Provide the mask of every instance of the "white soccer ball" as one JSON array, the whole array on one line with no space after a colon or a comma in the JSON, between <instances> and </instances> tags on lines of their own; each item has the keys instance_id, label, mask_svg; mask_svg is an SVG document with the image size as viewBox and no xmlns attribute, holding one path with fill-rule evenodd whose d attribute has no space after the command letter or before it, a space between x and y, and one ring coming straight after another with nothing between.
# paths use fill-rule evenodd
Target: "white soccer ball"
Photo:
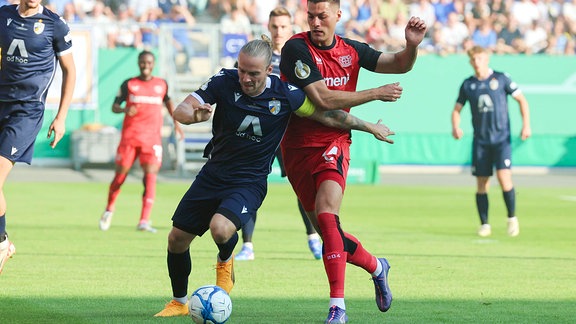
<instances>
[{"instance_id":1,"label":"white soccer ball","mask_svg":"<svg viewBox=\"0 0 576 324\"><path fill-rule=\"evenodd\" d=\"M189 304L189 313L194 322L200 324L221 324L226 322L229 318L232 312L232 302L227 292L218 286L214 285L206 285L197 289L190 295Z\"/></svg>"}]
</instances>

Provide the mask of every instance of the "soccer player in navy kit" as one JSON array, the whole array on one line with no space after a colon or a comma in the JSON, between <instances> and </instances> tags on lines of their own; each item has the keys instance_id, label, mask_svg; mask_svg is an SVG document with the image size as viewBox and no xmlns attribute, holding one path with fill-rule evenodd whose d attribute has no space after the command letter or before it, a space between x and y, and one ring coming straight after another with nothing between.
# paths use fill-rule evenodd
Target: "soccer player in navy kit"
<instances>
[{"instance_id":1,"label":"soccer player in navy kit","mask_svg":"<svg viewBox=\"0 0 576 324\"><path fill-rule=\"evenodd\" d=\"M216 284L229 293L234 286L233 251L238 239L237 231L254 215L264 199L267 191L267 177L276 151L284 134L292 112L322 121L331 126L356 129L372 133L379 140L391 142L386 136L394 134L385 125L364 122L342 111L317 112L302 90L271 75L272 68L271 63L272 51L269 43L261 40L252 40L242 47L238 57L238 69L223 69L210 79L178 105L174 113L174 118L184 124L188 124L206 121L213 115L212 127L213 136L205 151L208 160L180 202L172 218L173 227L168 237L167 264L174 298L155 316L162 317L188 315L187 300L188 277L191 272L190 244L196 236L202 236L208 229L219 250L216 269ZM212 104L216 104L216 110L212 110Z\"/></svg>"},{"instance_id":2,"label":"soccer player in navy kit","mask_svg":"<svg viewBox=\"0 0 576 324\"><path fill-rule=\"evenodd\" d=\"M290 13L285 7L279 7L272 10L269 15L268 30L271 35L271 39L273 47L272 62L272 73L280 77L280 70L279 68L281 56L281 50L285 43L293 34L292 18ZM298 209L305 225L308 243L308 246L315 259L321 259L322 255L322 245L319 234L311 223L299 200L297 200ZM254 215L254 218L242 226L242 239L243 243L241 251L235 256L235 260L254 260L255 256L253 246L252 238L255 227L257 215ZM281 177L286 177L280 148L275 153L281 172Z\"/></svg>"},{"instance_id":3,"label":"soccer player in navy kit","mask_svg":"<svg viewBox=\"0 0 576 324\"><path fill-rule=\"evenodd\" d=\"M22 0L19 5L7 5L0 8L0 178L0 273L8 258L14 254L16 248L8 239L6 232L6 202L3 191L4 184L15 162L31 163L35 139L42 126L47 93L59 62L62 72L61 95L57 114L49 127L48 138L55 134L50 144L53 149L65 134L65 121L73 93L76 76L75 66L72 53L72 43L69 27L58 15L43 7L40 0Z\"/></svg>"},{"instance_id":4,"label":"soccer player in navy kit","mask_svg":"<svg viewBox=\"0 0 576 324\"><path fill-rule=\"evenodd\" d=\"M281 146L287 176L294 190L323 240L323 261L330 288L329 310L326 323L347 323L345 299L345 274L347 263L360 267L372 276L375 292L375 299L378 309L384 313L391 307L392 295L388 282L389 262L384 258L378 258L367 251L356 237L342 228L340 210L345 189L350 157L351 131L328 128L312 120L295 116L291 120ZM317 107L349 110L353 106L376 100L393 102L400 98L403 89L399 84L387 85L360 91L356 91L360 68L377 73L405 73L410 71L416 60L418 47L424 37L427 28L425 22L416 17L411 17L405 28L406 48L396 53L383 53L372 48L368 44L341 37L335 34L336 25L342 14L339 0L307 0L307 19L310 31L294 35L283 47L280 66L282 77L302 88Z\"/></svg>"},{"instance_id":5,"label":"soccer player in navy kit","mask_svg":"<svg viewBox=\"0 0 576 324\"><path fill-rule=\"evenodd\" d=\"M460 113L466 103L470 103L473 130L472 161L472 173L477 180L476 204L481 224L477 235L484 237L491 235L491 227L488 221L488 199L489 179L493 174L493 169L496 168L496 175L503 192L503 196L508 215L507 226L508 235L515 237L519 234L519 223L515 213L515 191L512 180L511 169L511 135L508 104L507 100L508 94L518 102L522 119L521 139L525 140L531 136L530 118L528 102L516 84L506 73L494 71L489 67L489 51L479 46L474 46L467 52L470 59L470 63L474 70L474 75L466 79L462 84L451 117L453 137L458 140L464 135L460 125Z\"/></svg>"}]
</instances>

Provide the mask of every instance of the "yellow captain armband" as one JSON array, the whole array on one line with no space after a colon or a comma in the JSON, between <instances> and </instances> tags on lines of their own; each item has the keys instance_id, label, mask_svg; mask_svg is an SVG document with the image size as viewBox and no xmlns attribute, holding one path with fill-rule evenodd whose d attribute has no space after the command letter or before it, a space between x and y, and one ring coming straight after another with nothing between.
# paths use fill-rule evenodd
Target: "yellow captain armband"
<instances>
[{"instance_id":1,"label":"yellow captain armband","mask_svg":"<svg viewBox=\"0 0 576 324\"><path fill-rule=\"evenodd\" d=\"M308 117L314 114L315 110L315 106L313 104L306 95L305 99L302 105L295 112L295 114L301 117Z\"/></svg>"}]
</instances>

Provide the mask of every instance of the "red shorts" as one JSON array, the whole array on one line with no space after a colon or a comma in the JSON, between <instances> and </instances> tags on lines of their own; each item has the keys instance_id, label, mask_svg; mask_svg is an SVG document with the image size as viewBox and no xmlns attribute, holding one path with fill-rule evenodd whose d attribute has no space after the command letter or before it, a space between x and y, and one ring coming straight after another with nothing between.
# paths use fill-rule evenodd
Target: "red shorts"
<instances>
[{"instance_id":1,"label":"red shorts","mask_svg":"<svg viewBox=\"0 0 576 324\"><path fill-rule=\"evenodd\" d=\"M121 142L117 149L117 153L115 163L120 166L132 166L136 158L138 158L141 166L146 165L161 165L162 161L162 145L158 144L143 145L139 144L137 145L133 145L129 143Z\"/></svg>"},{"instance_id":2,"label":"red shorts","mask_svg":"<svg viewBox=\"0 0 576 324\"><path fill-rule=\"evenodd\" d=\"M347 138L339 138L326 146L322 147L286 148L282 145L282 153L287 176L298 198L306 211L311 211L315 210L315 201L317 190L322 182L328 180L336 181L344 191L346 183L346 179L349 167L350 155L350 147L351 141Z\"/></svg>"}]
</instances>

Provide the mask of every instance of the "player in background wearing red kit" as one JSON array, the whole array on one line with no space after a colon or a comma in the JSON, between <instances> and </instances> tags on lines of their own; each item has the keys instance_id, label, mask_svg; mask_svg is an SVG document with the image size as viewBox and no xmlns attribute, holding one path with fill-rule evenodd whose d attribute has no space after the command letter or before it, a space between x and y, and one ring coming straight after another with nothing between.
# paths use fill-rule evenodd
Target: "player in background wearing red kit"
<instances>
[{"instance_id":1,"label":"player in background wearing red kit","mask_svg":"<svg viewBox=\"0 0 576 324\"><path fill-rule=\"evenodd\" d=\"M109 187L108 202L105 210L100 219L99 226L101 230L106 231L110 227L117 197L130 169L137 157L144 173L143 179L144 189L140 219L137 227L139 231L157 232L155 228L151 227L150 216L155 197L157 174L161 166L162 156L161 129L163 125L162 109L165 104L171 117L174 110L174 105L168 94L168 83L163 79L152 75L156 58L153 53L148 51L143 51L138 55L139 76L128 79L123 82L112 106L113 113L125 113L122 129L121 140L117 150L115 175ZM174 128L179 138L183 138L183 133L178 123L174 121ZM125 107L121 106L122 102L126 102Z\"/></svg>"},{"instance_id":2,"label":"player in background wearing red kit","mask_svg":"<svg viewBox=\"0 0 576 324\"><path fill-rule=\"evenodd\" d=\"M384 258L377 258L366 250L357 238L343 230L340 223L339 212L345 188L350 156L351 132L344 130L329 128L310 120L292 116L281 146L287 176L305 210L323 239L323 260L330 287L330 308L326 323L346 323L347 319L344 295L346 262L351 263L364 269L372 275L376 294L376 303L380 311L385 312L391 307L392 297L388 281L389 262ZM349 111L351 107L374 100L395 101L401 96L402 88L397 84L391 96L384 86L356 92L360 68L377 73L405 73L412 69L417 56L417 48L426 33L426 24L418 18L411 17L405 28L406 47L397 53L382 53L362 43L335 35L335 27L342 14L339 0L307 0L307 18L310 31L297 34L287 41L282 50L280 69L283 77L303 89L316 107L327 107L343 109Z\"/></svg>"}]
</instances>

